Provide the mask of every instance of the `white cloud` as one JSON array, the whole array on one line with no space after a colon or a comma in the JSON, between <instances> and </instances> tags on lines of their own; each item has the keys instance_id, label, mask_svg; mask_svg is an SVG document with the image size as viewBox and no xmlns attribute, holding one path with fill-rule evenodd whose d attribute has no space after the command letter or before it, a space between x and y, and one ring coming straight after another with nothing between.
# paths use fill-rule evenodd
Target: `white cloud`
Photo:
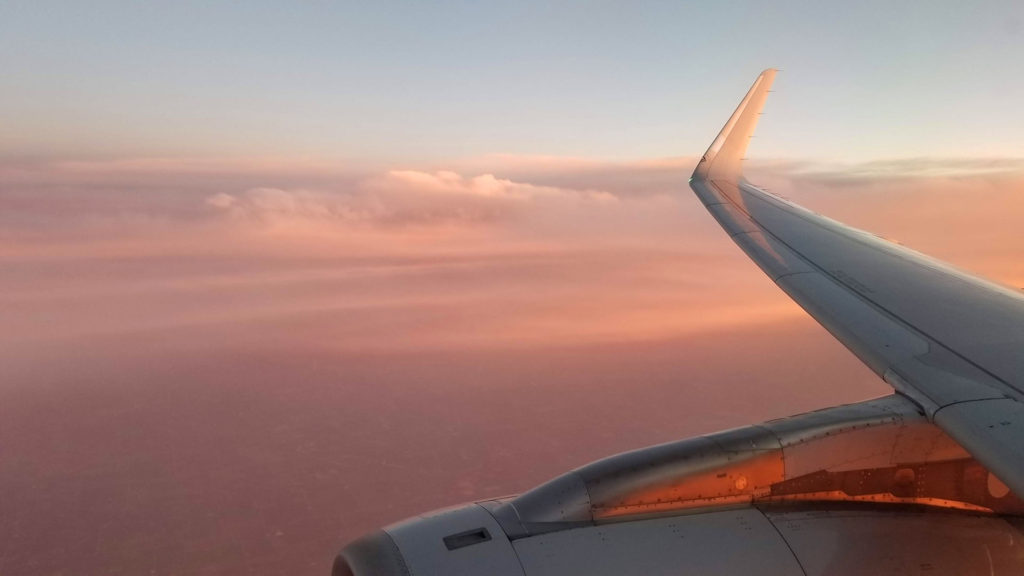
<instances>
[{"instance_id":1,"label":"white cloud","mask_svg":"<svg viewBox=\"0 0 1024 576\"><path fill-rule=\"evenodd\" d=\"M236 198L226 193L218 193L207 198L206 203L211 206L222 209L227 209L234 205L236 201Z\"/></svg>"},{"instance_id":2,"label":"white cloud","mask_svg":"<svg viewBox=\"0 0 1024 576\"><path fill-rule=\"evenodd\" d=\"M396 170L358 182L350 192L331 191L293 190L277 188L253 188L236 195L220 193L205 198L206 204L235 218L269 222L298 219L354 223L399 224L424 224L450 222L484 222L507 218L539 202L604 203L616 201L616 197L608 192L591 190L583 191L522 183L485 174L467 178L453 171L428 172L411 170Z\"/></svg>"}]
</instances>

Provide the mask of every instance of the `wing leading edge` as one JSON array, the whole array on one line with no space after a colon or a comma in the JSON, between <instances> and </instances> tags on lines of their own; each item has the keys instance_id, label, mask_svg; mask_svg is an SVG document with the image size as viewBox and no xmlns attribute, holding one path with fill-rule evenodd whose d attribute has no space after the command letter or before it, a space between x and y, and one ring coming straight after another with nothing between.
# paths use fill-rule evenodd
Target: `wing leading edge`
<instances>
[{"instance_id":1,"label":"wing leading edge","mask_svg":"<svg viewBox=\"0 0 1024 576\"><path fill-rule=\"evenodd\" d=\"M738 246L786 293L890 385L919 405L926 415L1008 485L1020 497L1024 494L1024 296L973 276L937 260L820 215L752 186L743 176L741 162L777 71L763 71L697 166L690 183L696 195Z\"/></svg>"}]
</instances>

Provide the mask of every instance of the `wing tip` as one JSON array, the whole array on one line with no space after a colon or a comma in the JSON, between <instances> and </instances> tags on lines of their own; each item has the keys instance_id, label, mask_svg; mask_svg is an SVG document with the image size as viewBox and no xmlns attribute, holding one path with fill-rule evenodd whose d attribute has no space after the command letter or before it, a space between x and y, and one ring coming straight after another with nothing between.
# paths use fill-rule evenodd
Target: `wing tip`
<instances>
[{"instance_id":1,"label":"wing tip","mask_svg":"<svg viewBox=\"0 0 1024 576\"><path fill-rule=\"evenodd\" d=\"M775 77L779 69L775 68L766 68L759 75L743 99L699 162L693 176L695 178L709 178L715 176L730 176L739 179L742 175L741 163L749 141L757 125L757 121Z\"/></svg>"}]
</instances>

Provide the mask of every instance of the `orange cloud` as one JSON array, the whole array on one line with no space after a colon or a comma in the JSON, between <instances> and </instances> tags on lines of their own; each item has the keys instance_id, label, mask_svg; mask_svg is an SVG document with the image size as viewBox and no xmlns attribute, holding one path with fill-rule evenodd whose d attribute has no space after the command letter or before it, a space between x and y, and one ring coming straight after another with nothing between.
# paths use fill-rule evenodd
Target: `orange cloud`
<instances>
[{"instance_id":1,"label":"orange cloud","mask_svg":"<svg viewBox=\"0 0 1024 576\"><path fill-rule=\"evenodd\" d=\"M0 256L9 266L1 297L10 304L2 320L13 329L0 339L12 345L170 328L202 332L212 326L253 323L282 335L342 348L546 346L553 342L607 342L670 338L749 323L780 321L800 313L738 253L684 187L686 160L607 164L569 160L560 174L557 159L503 159L517 175L532 172L542 185L505 175L501 166L472 177L449 171L394 170L368 176L337 172L337 181L305 181L294 176L295 168L272 163L251 174L247 163L184 165L182 173L218 176L197 186L186 176L171 177L175 164L169 161L117 162L102 166L63 163L33 172L0 196L8 226ZM787 188L808 206L1014 283L1024 279L1024 267L1015 256L1024 245L1009 207L1018 205L1024 179L1011 161L964 161L938 165L920 160L910 162L842 168L768 163L754 169L754 179ZM612 175L611 183L640 173L633 191L613 193L598 186L597 175ZM103 187L68 188L68 177L89 172ZM390 315L423 319L418 328L389 321ZM346 330L352 315L361 317L358 330ZM289 187L249 186L261 179ZM983 240L988 247L984 256L972 257Z\"/></svg>"}]
</instances>

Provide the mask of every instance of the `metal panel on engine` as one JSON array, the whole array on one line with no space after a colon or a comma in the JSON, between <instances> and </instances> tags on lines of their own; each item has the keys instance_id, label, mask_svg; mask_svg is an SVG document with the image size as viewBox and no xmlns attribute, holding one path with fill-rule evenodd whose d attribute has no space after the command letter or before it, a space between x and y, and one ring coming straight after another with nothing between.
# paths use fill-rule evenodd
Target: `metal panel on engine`
<instances>
[{"instance_id":1,"label":"metal panel on engine","mask_svg":"<svg viewBox=\"0 0 1024 576\"><path fill-rule=\"evenodd\" d=\"M600 525L552 533L518 540L513 543L527 576L563 576L569 574L586 574L594 576L633 574L676 576L680 574L757 574L765 576L802 576L803 572L779 534L759 511L747 508L712 513Z\"/></svg>"}]
</instances>

